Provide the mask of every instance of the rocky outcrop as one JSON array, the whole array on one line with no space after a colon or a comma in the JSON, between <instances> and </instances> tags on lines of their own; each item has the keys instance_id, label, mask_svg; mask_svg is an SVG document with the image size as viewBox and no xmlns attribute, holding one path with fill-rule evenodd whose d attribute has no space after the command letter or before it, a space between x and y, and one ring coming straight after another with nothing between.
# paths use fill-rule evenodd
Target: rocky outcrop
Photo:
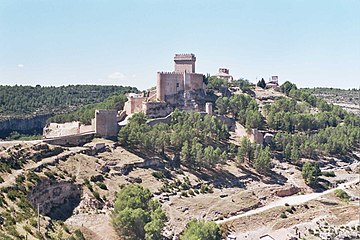
<instances>
[{"instance_id":1,"label":"rocky outcrop","mask_svg":"<svg viewBox=\"0 0 360 240\"><path fill-rule=\"evenodd\" d=\"M301 190L297 187L292 185L289 186L280 188L280 189L275 190L275 195L279 197L284 197L293 195L299 192Z\"/></svg>"},{"instance_id":2,"label":"rocky outcrop","mask_svg":"<svg viewBox=\"0 0 360 240\"><path fill-rule=\"evenodd\" d=\"M54 182L47 180L39 182L35 187L34 186L28 194L28 198L30 202L36 210L38 206L41 214L47 215L53 219L60 220L65 220L73 214L73 210L79 205L81 198L81 190L79 185L69 182L64 181L62 182Z\"/></svg>"},{"instance_id":3,"label":"rocky outcrop","mask_svg":"<svg viewBox=\"0 0 360 240\"><path fill-rule=\"evenodd\" d=\"M20 133L27 134L32 134L36 133L38 134L42 134L43 128L45 127L47 119L53 115L50 114L46 114L44 115L40 115L32 117L24 118L15 118L3 120L0 120L0 138L4 138L8 136L11 132L16 131Z\"/></svg>"}]
</instances>

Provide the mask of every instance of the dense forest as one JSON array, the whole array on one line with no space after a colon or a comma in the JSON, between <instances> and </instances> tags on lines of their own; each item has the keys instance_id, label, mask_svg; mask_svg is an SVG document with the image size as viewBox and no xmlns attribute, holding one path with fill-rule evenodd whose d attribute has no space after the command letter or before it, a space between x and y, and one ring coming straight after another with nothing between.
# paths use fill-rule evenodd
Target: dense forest
<instances>
[{"instance_id":1,"label":"dense forest","mask_svg":"<svg viewBox=\"0 0 360 240\"><path fill-rule=\"evenodd\" d=\"M39 85L34 87L30 86L16 86L0 86L0 119L19 117L25 117L43 114L56 114L74 111L84 105L97 103L103 101L107 98L115 93L135 92L138 90L134 87L112 86L86 85L72 85L56 87L43 87Z\"/></svg>"},{"instance_id":2,"label":"dense forest","mask_svg":"<svg viewBox=\"0 0 360 240\"><path fill-rule=\"evenodd\" d=\"M127 100L127 97L122 93L114 93L114 94L103 101L98 103L90 104L85 105L80 107L78 110L61 114L58 114L48 119L48 122L64 123L67 122L75 121L79 121L84 124L91 124L91 119L93 119L95 115L95 110L100 109L111 109L122 110L124 105Z\"/></svg>"}]
</instances>

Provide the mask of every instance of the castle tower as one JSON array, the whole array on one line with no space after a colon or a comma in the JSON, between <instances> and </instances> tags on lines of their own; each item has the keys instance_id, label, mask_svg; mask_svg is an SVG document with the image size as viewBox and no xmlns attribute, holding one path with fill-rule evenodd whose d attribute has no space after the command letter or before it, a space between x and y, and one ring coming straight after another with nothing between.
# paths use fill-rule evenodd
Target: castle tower
<instances>
[{"instance_id":1,"label":"castle tower","mask_svg":"<svg viewBox=\"0 0 360 240\"><path fill-rule=\"evenodd\" d=\"M184 73L184 72L189 73L195 73L195 64L196 58L194 54L175 54L174 60L175 64L175 72Z\"/></svg>"}]
</instances>

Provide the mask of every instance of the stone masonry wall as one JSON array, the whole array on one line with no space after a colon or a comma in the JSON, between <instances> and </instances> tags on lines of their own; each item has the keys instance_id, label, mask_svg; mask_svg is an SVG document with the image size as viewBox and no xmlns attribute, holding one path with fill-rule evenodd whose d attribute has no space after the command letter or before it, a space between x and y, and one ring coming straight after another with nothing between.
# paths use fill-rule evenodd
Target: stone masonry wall
<instances>
[{"instance_id":1,"label":"stone masonry wall","mask_svg":"<svg viewBox=\"0 0 360 240\"><path fill-rule=\"evenodd\" d=\"M117 136L118 132L117 115L117 111L115 110L96 110L95 115L95 133L100 135L103 137L113 137Z\"/></svg>"}]
</instances>

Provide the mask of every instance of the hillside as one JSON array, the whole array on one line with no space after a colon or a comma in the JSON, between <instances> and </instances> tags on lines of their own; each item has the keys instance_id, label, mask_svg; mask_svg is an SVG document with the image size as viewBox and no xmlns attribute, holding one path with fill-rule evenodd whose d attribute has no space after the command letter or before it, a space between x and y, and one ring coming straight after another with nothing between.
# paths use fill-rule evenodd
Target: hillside
<instances>
[{"instance_id":1,"label":"hillside","mask_svg":"<svg viewBox=\"0 0 360 240\"><path fill-rule=\"evenodd\" d=\"M111 223L117 193L127 186L139 184L150 190L168 217L162 234L171 239L182 235L189 221L199 219L218 223L224 236L230 234L239 238L256 239L268 233L277 239L300 234L308 239L319 239L320 234L351 234L360 229L357 220L358 201L356 197L359 191L360 118L299 89L292 85L287 89L282 87L283 93L247 85L246 92L252 90L250 95L237 90L228 96L223 96L216 88L212 89L218 96L215 106L216 115L212 115L174 110L170 120L154 125L142 114L134 114L128 124L120 130L118 142L96 138L90 143L83 146L71 147L51 146L40 141L24 142L0 142L1 199L0 214L5 220L0 226L1 237L5 239L20 238L25 235L30 239L41 239L41 235L51 239L119 239L118 233L124 233L124 227L116 231ZM40 210L40 232L37 232L36 211L38 203ZM139 208L133 212L128 209L122 213L139 214ZM125 222L139 224L131 218L126 218ZM257 134L267 134L262 142Z\"/></svg>"},{"instance_id":2,"label":"hillside","mask_svg":"<svg viewBox=\"0 0 360 240\"><path fill-rule=\"evenodd\" d=\"M305 88L304 90L309 93L315 96L323 99L330 103L341 106L341 107L360 116L360 90L358 89L352 89L344 90L346 89L328 88Z\"/></svg>"},{"instance_id":3,"label":"hillside","mask_svg":"<svg viewBox=\"0 0 360 240\"><path fill-rule=\"evenodd\" d=\"M124 93L138 91L137 89L132 87L112 86L82 85L73 85L57 87L44 87L38 86L34 87L28 86L16 86L0 86L0 138L12 138L16 139L20 137L40 138L35 135L41 135L44 127L50 117L54 116L53 121L78 121L89 122L94 116L95 108L99 109L114 108L118 105L122 105L126 100Z\"/></svg>"},{"instance_id":4,"label":"hillside","mask_svg":"<svg viewBox=\"0 0 360 240\"><path fill-rule=\"evenodd\" d=\"M0 86L0 121L5 119L14 118L23 118L31 116L51 114L55 114L73 111L84 105L100 102L104 100L116 92L125 93L125 92L136 91L136 89L131 87L115 86L83 85L72 85L56 87L44 87L37 85L36 87L28 86Z\"/></svg>"}]
</instances>

